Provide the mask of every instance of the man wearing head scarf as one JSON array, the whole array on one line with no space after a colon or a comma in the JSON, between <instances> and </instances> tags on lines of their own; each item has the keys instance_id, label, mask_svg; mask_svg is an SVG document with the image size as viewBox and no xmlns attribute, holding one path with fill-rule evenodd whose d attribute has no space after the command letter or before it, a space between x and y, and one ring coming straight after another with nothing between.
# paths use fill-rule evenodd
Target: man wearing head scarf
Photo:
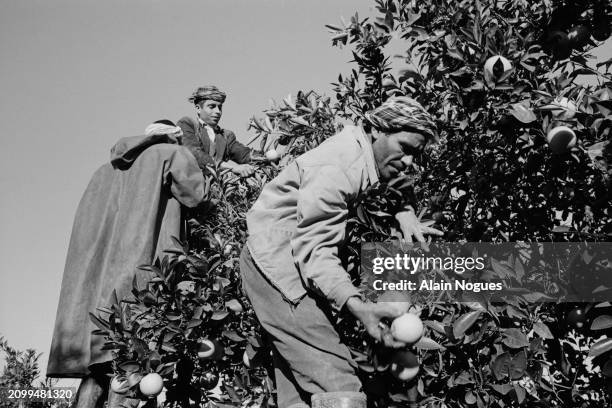
<instances>
[{"instance_id":1,"label":"man wearing head scarf","mask_svg":"<svg viewBox=\"0 0 612 408\"><path fill-rule=\"evenodd\" d=\"M222 113L223 104L227 95L215 86L210 85L197 88L188 99L195 106L197 118L185 116L176 123L183 130L183 143L193 153L201 169L205 170L207 166L213 166L218 162L221 168L226 168L243 177L250 176L256 169L249 163L251 159L251 150L236 140L234 133L218 126Z\"/></svg>"},{"instance_id":2,"label":"man wearing head scarf","mask_svg":"<svg viewBox=\"0 0 612 408\"><path fill-rule=\"evenodd\" d=\"M371 131L366 133L362 127L349 126L314 149L297 158L263 189L257 201L247 215L248 237L240 258L243 289L250 300L261 324L268 334L273 347L278 403L279 408L309 407L311 396L335 398L339 394L327 394L342 391L343 400L329 406L351 407L350 398L365 398L360 392L361 388L348 347L343 344L329 317L332 310L347 310L363 323L369 334L377 340L381 340L380 320L384 318L393 318L407 311L389 303L371 303L365 301L342 266L338 254L338 247L344 243L348 207L368 187L395 177L411 165L413 156L421 153L426 144L437 139L436 128L431 117L418 102L405 96L389 100L365 116ZM406 240L424 241L424 234L442 235L441 231L420 224L409 202L395 217ZM384 337L383 341L390 346L400 346Z\"/></svg>"},{"instance_id":3,"label":"man wearing head scarf","mask_svg":"<svg viewBox=\"0 0 612 408\"><path fill-rule=\"evenodd\" d=\"M181 239L184 232L181 214L184 207L195 207L206 198L204 178L191 152L179 143L182 131L169 120L160 120L148 126L144 135L121 138L112 148L110 160L94 173L80 202L75 216L65 265L47 370L47 377L82 378L73 408L102 408L109 394L108 407L120 407L124 401L120 395L108 392L112 358L111 351L103 349L105 337L91 333L95 328L88 314L97 312L97 308L108 307L112 304L114 290L119 301L131 295L133 279L142 287L152 278L150 272L139 269L140 265L152 264L157 259L163 259L166 250L178 248L172 237Z\"/></svg>"}]
</instances>

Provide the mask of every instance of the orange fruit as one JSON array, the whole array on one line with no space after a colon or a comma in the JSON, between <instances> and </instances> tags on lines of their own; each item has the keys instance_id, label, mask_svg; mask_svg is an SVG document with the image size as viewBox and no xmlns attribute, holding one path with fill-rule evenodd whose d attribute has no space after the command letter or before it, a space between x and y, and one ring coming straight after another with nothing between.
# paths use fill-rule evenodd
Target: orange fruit
<instances>
[{"instance_id":1,"label":"orange fruit","mask_svg":"<svg viewBox=\"0 0 612 408\"><path fill-rule=\"evenodd\" d=\"M198 358L202 360L217 360L223 357L224 351L223 346L215 340L203 339L198 342Z\"/></svg>"},{"instance_id":2,"label":"orange fruit","mask_svg":"<svg viewBox=\"0 0 612 408\"><path fill-rule=\"evenodd\" d=\"M590 32L589 28L583 25L577 25L570 30L568 34L568 38L569 38L574 48L579 49L583 47L587 44L590 37Z\"/></svg>"},{"instance_id":3,"label":"orange fruit","mask_svg":"<svg viewBox=\"0 0 612 408\"><path fill-rule=\"evenodd\" d=\"M513 68L512 63L506 58L500 55L496 55L487 59L484 66L484 76L485 80L489 85L501 82L508 78L512 72Z\"/></svg>"},{"instance_id":4,"label":"orange fruit","mask_svg":"<svg viewBox=\"0 0 612 408\"><path fill-rule=\"evenodd\" d=\"M585 313L583 309L578 307L574 309L568 314L567 319L568 323L575 327L579 329L583 327L586 321L586 317Z\"/></svg>"},{"instance_id":5,"label":"orange fruit","mask_svg":"<svg viewBox=\"0 0 612 408\"><path fill-rule=\"evenodd\" d=\"M280 158L280 154L278 153L276 149L272 148L266 152L265 155L268 161L276 161Z\"/></svg>"},{"instance_id":6,"label":"orange fruit","mask_svg":"<svg viewBox=\"0 0 612 408\"><path fill-rule=\"evenodd\" d=\"M216 374L212 373L209 372L201 376L199 379L200 386L205 389L208 390L215 388L218 383L219 379L219 378Z\"/></svg>"},{"instance_id":7,"label":"orange fruit","mask_svg":"<svg viewBox=\"0 0 612 408\"><path fill-rule=\"evenodd\" d=\"M163 386L163 379L159 374L155 373L150 373L143 377L140 382L139 387L142 394L148 397L152 397L157 395L162 392Z\"/></svg>"},{"instance_id":8,"label":"orange fruit","mask_svg":"<svg viewBox=\"0 0 612 408\"><path fill-rule=\"evenodd\" d=\"M419 364L417 356L410 351L402 350L397 352L392 356L390 369L393 376L402 381L410 381L418 374L419 368Z\"/></svg>"},{"instance_id":9,"label":"orange fruit","mask_svg":"<svg viewBox=\"0 0 612 408\"><path fill-rule=\"evenodd\" d=\"M565 153L570 149L576 145L577 138L575 132L570 128L566 126L558 126L551 129L548 133L547 138L548 144L551 150L555 154L561 154Z\"/></svg>"},{"instance_id":10,"label":"orange fruit","mask_svg":"<svg viewBox=\"0 0 612 408\"><path fill-rule=\"evenodd\" d=\"M406 313L393 320L391 327L391 334L395 340L407 343L408 344L414 344L422 337L424 330L423 323L419 317L410 313Z\"/></svg>"}]
</instances>

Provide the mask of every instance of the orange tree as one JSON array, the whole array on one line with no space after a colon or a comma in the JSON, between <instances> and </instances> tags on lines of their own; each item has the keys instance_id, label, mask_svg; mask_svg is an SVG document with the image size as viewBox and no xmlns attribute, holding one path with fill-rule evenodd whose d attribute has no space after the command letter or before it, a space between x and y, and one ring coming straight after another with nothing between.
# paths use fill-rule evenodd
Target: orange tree
<instances>
[{"instance_id":1,"label":"orange tree","mask_svg":"<svg viewBox=\"0 0 612 408\"><path fill-rule=\"evenodd\" d=\"M377 1L380 18L360 20L357 14L344 26L331 26L336 44L351 44L357 68L335 83L338 115L358 123L365 112L392 95L409 95L418 99L437 117L443 140L421 159L423 169L413 186L430 216L447 230L445 240L490 241L494 242L610 239L610 194L610 89L609 60L600 62L598 71L588 64L590 49L609 37L610 7L605 2L558 3L451 1L409 2ZM609 370L609 339L594 340L609 326L606 312L588 306L578 309L595 319L589 327L595 331L576 333L564 320L574 323L575 312L568 306L536 305L518 297L503 304L479 303L431 304L421 312L435 342L421 345L422 372L416 384L424 406L511 406L515 405L606 406L610 400L603 390ZM383 225L385 220L372 221L381 213L381 199L371 197L362 204L373 209L368 217L357 217L360 228L348 233L355 243L362 242L372 224ZM383 52L390 42L401 43L403 68L397 76L392 75L390 60ZM520 280L519 271L525 267L514 258L493 268L496 275L509 274ZM596 85L586 86L576 81L577 75L590 75ZM559 146L558 131L567 131L571 137ZM390 395L396 402L405 398L403 394Z\"/></svg>"},{"instance_id":2,"label":"orange tree","mask_svg":"<svg viewBox=\"0 0 612 408\"><path fill-rule=\"evenodd\" d=\"M158 265L148 267L154 277L146 288L134 288L133 299L118 300L94 319L116 353L115 372L128 378L136 397L138 379L149 370L164 376L167 405L240 406L270 406L274 389L270 376L270 355L253 313L240 291L237 257L246 235L244 216L264 184L288 162L335 133L344 121L362 123L364 113L393 95L409 95L421 101L436 118L443 138L419 160L416 173L366 191L350 212L343 263L358 285L360 278L360 244L366 241L393 241L391 214L412 186L420 211L448 231L443 240L492 242L610 240L610 124L612 104L611 60L588 64L591 49L610 36L610 8L606 1L571 2L481 1L404 1L377 0L374 19L354 18L339 26L329 25L333 44L352 47L355 68L335 82L336 103L314 92L301 92L272 106L250 122L264 151L273 147L285 150L280 164L261 164L254 178L242 179L212 171L209 181L211 203L190 214L191 239ZM354 354L371 406L408 406L417 402L423 407L610 406L607 390L612 374L609 304L569 305L536 304L518 296L503 304L486 301L433 303L428 299L415 299L427 328L425 338L416 345L421 366L417 379L405 384L389 376L387 351L370 342L357 321L339 314L338 327ZM526 267L514 257L492 266L492 273L520 280L519 271ZM402 70L394 76L386 48L402 46ZM578 75L590 76L592 86L577 81ZM214 354L203 340L213 340Z\"/></svg>"}]
</instances>

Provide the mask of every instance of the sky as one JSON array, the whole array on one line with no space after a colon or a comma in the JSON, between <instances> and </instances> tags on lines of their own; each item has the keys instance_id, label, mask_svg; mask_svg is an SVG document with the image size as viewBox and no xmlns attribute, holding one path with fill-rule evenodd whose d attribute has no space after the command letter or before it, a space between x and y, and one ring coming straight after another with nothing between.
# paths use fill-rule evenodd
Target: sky
<instances>
[{"instance_id":1,"label":"sky","mask_svg":"<svg viewBox=\"0 0 612 408\"><path fill-rule=\"evenodd\" d=\"M331 47L330 35L323 25L338 23L341 15L348 19L356 11L367 15L373 2L366 0L303 1L275 0L172 1L0 0L0 120L2 124L0 158L0 333L17 349L33 348L42 353L41 366L44 375L51 339L66 253L76 207L94 170L108 160L111 146L121 137L142 134L147 125L157 119L168 118L175 121L194 112L186 97L199 85L215 84L228 93L221 125L232 130L245 142L252 136L246 132L249 118L267 108L271 98L279 99L300 89L314 89L331 96L331 85L339 73L348 71L349 51Z\"/></svg>"},{"instance_id":2,"label":"sky","mask_svg":"<svg viewBox=\"0 0 612 408\"><path fill-rule=\"evenodd\" d=\"M2 124L0 158L0 332L17 349L33 348L42 353L41 368L44 375L51 339L66 253L76 207L94 170L108 160L110 148L120 137L142 134L146 125L160 118L175 120L194 111L186 99L198 85L215 84L228 93L221 125L234 131L240 140L247 141L252 136L246 130L249 118L267 108L270 98L279 99L300 89L313 89L331 96L331 84L339 74L349 72L350 51L331 47L325 24L337 24L341 16L348 18L357 11L362 17L371 13L373 0L216 0L103 0L0 0L0 120ZM604 54L611 56L609 41Z\"/></svg>"}]
</instances>

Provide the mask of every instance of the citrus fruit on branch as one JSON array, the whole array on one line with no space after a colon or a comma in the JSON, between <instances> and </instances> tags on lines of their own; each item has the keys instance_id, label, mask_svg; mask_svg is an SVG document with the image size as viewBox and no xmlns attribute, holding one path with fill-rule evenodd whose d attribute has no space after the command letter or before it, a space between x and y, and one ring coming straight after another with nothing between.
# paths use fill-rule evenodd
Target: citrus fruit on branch
<instances>
[{"instance_id":1,"label":"citrus fruit on branch","mask_svg":"<svg viewBox=\"0 0 612 408\"><path fill-rule=\"evenodd\" d=\"M410 351L406 350L401 350L395 352L391 358L391 363L390 367L391 373L394 377L402 381L410 381L417 376L419 369L419 363L416 355Z\"/></svg>"},{"instance_id":2,"label":"citrus fruit on branch","mask_svg":"<svg viewBox=\"0 0 612 408\"><path fill-rule=\"evenodd\" d=\"M422 337L424 330L424 325L419 317L410 313L406 313L393 320L391 327L391 334L395 340L410 344L414 344Z\"/></svg>"},{"instance_id":3,"label":"citrus fruit on branch","mask_svg":"<svg viewBox=\"0 0 612 408\"><path fill-rule=\"evenodd\" d=\"M161 393L163 386L163 379L159 374L155 373L150 373L142 378L139 385L140 391L143 395L149 397L153 397Z\"/></svg>"},{"instance_id":4,"label":"citrus fruit on branch","mask_svg":"<svg viewBox=\"0 0 612 408\"><path fill-rule=\"evenodd\" d=\"M568 323L574 327L580 329L585 326L586 320L586 315L583 309L579 307L577 307L568 313L567 320Z\"/></svg>"},{"instance_id":5,"label":"citrus fruit on branch","mask_svg":"<svg viewBox=\"0 0 612 408\"><path fill-rule=\"evenodd\" d=\"M568 39L570 40L572 47L576 49L580 49L587 44L590 37L590 31L587 26L581 25L577 25L570 30L568 34Z\"/></svg>"},{"instance_id":6,"label":"citrus fruit on branch","mask_svg":"<svg viewBox=\"0 0 612 408\"><path fill-rule=\"evenodd\" d=\"M547 139L548 144L551 150L555 154L561 154L565 153L570 149L576 145L577 138L574 131L570 128L566 126L557 126L552 129L548 132Z\"/></svg>"},{"instance_id":7,"label":"citrus fruit on branch","mask_svg":"<svg viewBox=\"0 0 612 408\"><path fill-rule=\"evenodd\" d=\"M275 148L270 148L265 154L267 160L272 161L277 161L280 157L280 155Z\"/></svg>"},{"instance_id":8,"label":"citrus fruit on branch","mask_svg":"<svg viewBox=\"0 0 612 408\"><path fill-rule=\"evenodd\" d=\"M201 376L200 375L199 382L200 386L205 389L208 390L215 388L219 381L219 379L218 375L209 372Z\"/></svg>"},{"instance_id":9,"label":"citrus fruit on branch","mask_svg":"<svg viewBox=\"0 0 612 408\"><path fill-rule=\"evenodd\" d=\"M508 78L513 72L513 67L511 62L505 57L500 55L496 55L486 60L484 67L484 77L486 82L491 86L495 85L497 83L502 82Z\"/></svg>"},{"instance_id":10,"label":"citrus fruit on branch","mask_svg":"<svg viewBox=\"0 0 612 408\"><path fill-rule=\"evenodd\" d=\"M201 360L218 360L222 358L224 354L223 346L215 340L203 339L198 342L198 358Z\"/></svg>"}]
</instances>

